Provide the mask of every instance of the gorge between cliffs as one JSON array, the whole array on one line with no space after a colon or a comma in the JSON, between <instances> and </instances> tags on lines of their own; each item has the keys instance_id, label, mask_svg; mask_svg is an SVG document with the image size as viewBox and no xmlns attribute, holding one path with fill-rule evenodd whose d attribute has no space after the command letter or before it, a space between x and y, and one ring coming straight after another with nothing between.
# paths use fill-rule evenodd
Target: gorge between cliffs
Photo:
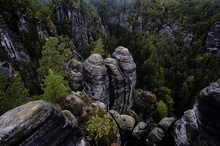
<instances>
[{"instance_id":1,"label":"gorge between cliffs","mask_svg":"<svg viewBox=\"0 0 220 146\"><path fill-rule=\"evenodd\" d=\"M220 47L220 2L216 0L196 0L192 1L177 0L54 0L0 0L0 146L220 146L220 59L219 55Z\"/></svg>"}]
</instances>

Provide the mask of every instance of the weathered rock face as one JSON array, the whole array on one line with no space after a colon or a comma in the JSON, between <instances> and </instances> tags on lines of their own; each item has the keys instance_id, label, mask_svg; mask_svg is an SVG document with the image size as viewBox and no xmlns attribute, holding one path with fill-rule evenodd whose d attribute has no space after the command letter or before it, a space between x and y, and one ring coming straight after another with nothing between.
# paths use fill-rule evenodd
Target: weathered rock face
<instances>
[{"instance_id":1,"label":"weathered rock face","mask_svg":"<svg viewBox=\"0 0 220 146\"><path fill-rule=\"evenodd\" d=\"M125 91L126 83L125 78L124 78L122 73L120 72L120 68L118 63L117 60L116 60L112 58L108 58L105 60L105 64L108 70L107 70L109 77L110 96L110 108L112 108L116 110L120 113L123 113L125 109L124 108L125 103L126 99L126 95Z\"/></svg>"},{"instance_id":2,"label":"weathered rock face","mask_svg":"<svg viewBox=\"0 0 220 146\"><path fill-rule=\"evenodd\" d=\"M119 72L116 71L112 68L110 68L114 75L120 72L122 74L118 76L120 81L120 79L122 76L124 81L123 81L125 86L117 91L120 92L123 90L124 90L124 94L119 94L123 96L119 97L121 96L114 98L120 100L116 102L120 102L122 103L120 105L122 108L121 112L123 113L127 111L132 108L133 102L133 98L132 100L133 92L135 87L136 81L136 65L128 49L121 46L119 46L114 52L112 55L112 59L113 57L118 63L120 69ZM120 84L120 82L118 83L111 80L112 84ZM116 93L112 93L111 91L111 95L113 95ZM115 67L117 68L117 64ZM108 66L110 66L109 64ZM110 75L111 77L111 74ZM121 101L124 101L122 102Z\"/></svg>"},{"instance_id":3,"label":"weathered rock face","mask_svg":"<svg viewBox=\"0 0 220 146\"><path fill-rule=\"evenodd\" d=\"M207 50L213 53L218 55L219 57L220 53L220 21L218 21L214 23L210 29L208 33L208 35L206 41L206 46Z\"/></svg>"},{"instance_id":4,"label":"weathered rock face","mask_svg":"<svg viewBox=\"0 0 220 146\"><path fill-rule=\"evenodd\" d=\"M94 22L87 17L86 15L82 14L80 10L78 9L71 8L67 8L64 6L58 6L55 11L56 11L56 14L58 22L61 24L63 23L65 19L72 21L72 27L71 29L67 29L68 35L69 35L76 40L77 44L77 45L81 45L84 42L86 42L91 45L91 43L92 45L94 40L91 32L95 30L95 29L99 29L102 30L103 35L106 36L107 34L107 28L101 24L101 20L99 19L98 21Z\"/></svg>"},{"instance_id":5,"label":"weathered rock face","mask_svg":"<svg viewBox=\"0 0 220 146\"><path fill-rule=\"evenodd\" d=\"M158 124L158 126L153 129L147 139L146 142L147 145L174 145L171 143L175 143L172 141L174 141L171 135L170 129L171 129L175 121L176 120L172 117L166 117L162 119Z\"/></svg>"},{"instance_id":6,"label":"weathered rock face","mask_svg":"<svg viewBox=\"0 0 220 146\"><path fill-rule=\"evenodd\" d=\"M0 15L0 46L0 54L5 54L5 56L9 55L11 59L13 59L17 61L29 62L30 60L30 58L27 53L21 50L21 45L18 44L13 38L9 29L2 16Z\"/></svg>"},{"instance_id":7,"label":"weathered rock face","mask_svg":"<svg viewBox=\"0 0 220 146\"><path fill-rule=\"evenodd\" d=\"M134 99L134 104L132 108L133 109L135 110L137 114L141 114L140 113L144 116L142 117L145 121L151 117L153 113L156 108L157 104L156 106L157 101L156 96L153 94L147 91L139 90L138 90L134 92L138 94L135 94Z\"/></svg>"},{"instance_id":8,"label":"weathered rock face","mask_svg":"<svg viewBox=\"0 0 220 146\"><path fill-rule=\"evenodd\" d=\"M133 104L133 100L132 98L134 89L136 82L136 66L130 53L127 48L122 47L118 47L115 51L112 56L114 58L107 58L104 62L102 57L98 54L92 54L83 64L83 69L82 73L83 83L84 90L87 95L92 98L93 101L97 102L101 102L105 104L111 108L109 109L113 109L121 113L125 113L130 110ZM69 66L72 64L69 62ZM74 68L76 67L68 67L70 68ZM71 63L76 64L78 63Z\"/></svg>"},{"instance_id":9,"label":"weathered rock face","mask_svg":"<svg viewBox=\"0 0 220 146\"><path fill-rule=\"evenodd\" d=\"M220 127L220 117L219 119L220 111L220 80L217 80L219 81L213 83L207 87L203 89L200 93L200 97L199 98L194 106L195 107L191 110L186 111L181 119L176 122L173 129L173 134L177 145L205 145L203 146L210 145L220 145L220 131L219 133Z\"/></svg>"},{"instance_id":10,"label":"weathered rock face","mask_svg":"<svg viewBox=\"0 0 220 146\"><path fill-rule=\"evenodd\" d=\"M82 72L83 80L83 84L85 93L89 95L88 96L92 98L93 101L99 101L105 103L107 107L109 104L109 80L107 72L107 68L105 67L103 58L98 54L92 54L83 64L83 74Z\"/></svg>"},{"instance_id":11,"label":"weathered rock face","mask_svg":"<svg viewBox=\"0 0 220 146\"><path fill-rule=\"evenodd\" d=\"M124 131L132 131L135 125L135 119L133 117L126 115L120 115L117 111L111 110L109 112L115 121L119 126L120 129Z\"/></svg>"},{"instance_id":12,"label":"weathered rock face","mask_svg":"<svg viewBox=\"0 0 220 146\"><path fill-rule=\"evenodd\" d=\"M68 61L65 66L66 66L66 70L68 71L67 75L67 79L69 83L70 88L74 91L77 91L82 89L82 71L83 67L82 63L75 59L72 59Z\"/></svg>"},{"instance_id":13,"label":"weathered rock face","mask_svg":"<svg viewBox=\"0 0 220 146\"><path fill-rule=\"evenodd\" d=\"M147 132L147 128L146 130L147 126L146 123L142 122L139 122L134 129L132 133L132 135L138 139L140 139L142 135L146 132Z\"/></svg>"},{"instance_id":14,"label":"weathered rock face","mask_svg":"<svg viewBox=\"0 0 220 146\"><path fill-rule=\"evenodd\" d=\"M180 25L178 21L175 21L175 23L165 24L163 25L159 31L160 36L161 35L166 34L168 38L169 38L171 42L175 42L173 41L177 38L176 37L174 34L175 31L179 30L181 32L181 36L184 43L188 46L191 44L193 38L193 34L189 32L189 30Z\"/></svg>"},{"instance_id":15,"label":"weathered rock face","mask_svg":"<svg viewBox=\"0 0 220 146\"><path fill-rule=\"evenodd\" d=\"M15 14L16 14L18 18L18 22L17 26L20 33L23 37L29 33L29 29L27 28L30 28L30 24L25 20L25 12L24 8L17 7L15 10Z\"/></svg>"},{"instance_id":16,"label":"weathered rock face","mask_svg":"<svg viewBox=\"0 0 220 146\"><path fill-rule=\"evenodd\" d=\"M38 145L44 146L53 145L73 146L74 145L85 144L81 131L77 128L77 120L69 111L65 111L61 112L51 104L45 101L33 101L18 107L7 112L0 117L0 145L5 145L9 146L14 145L23 145L27 146Z\"/></svg>"}]
</instances>

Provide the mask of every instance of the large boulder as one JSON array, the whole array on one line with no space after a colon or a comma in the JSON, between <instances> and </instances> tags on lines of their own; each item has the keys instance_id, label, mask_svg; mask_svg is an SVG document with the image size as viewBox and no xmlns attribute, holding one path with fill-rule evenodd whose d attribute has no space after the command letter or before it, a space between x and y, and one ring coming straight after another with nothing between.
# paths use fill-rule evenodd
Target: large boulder
<instances>
[{"instance_id":1,"label":"large boulder","mask_svg":"<svg viewBox=\"0 0 220 146\"><path fill-rule=\"evenodd\" d=\"M180 119L174 124L173 133L174 138L177 145L199 145L206 146L210 145L211 146L220 145L220 80L218 80L202 90L200 93L200 97L199 98L195 104L193 109L191 110L186 111L181 119Z\"/></svg>"},{"instance_id":2,"label":"large boulder","mask_svg":"<svg viewBox=\"0 0 220 146\"><path fill-rule=\"evenodd\" d=\"M46 146L51 145L68 146L79 145L85 142L83 138L82 133L78 127L76 118L68 111L64 111L62 112L58 110L55 106L45 101L40 100L38 101L33 101L26 104L13 109L7 112L0 117L0 146L8 145L7 146L17 145L21 145L30 146L37 145Z\"/></svg>"},{"instance_id":3,"label":"large boulder","mask_svg":"<svg viewBox=\"0 0 220 146\"><path fill-rule=\"evenodd\" d=\"M147 131L147 124L144 122L139 122L134 129L132 133L132 135L138 139L140 139L142 135L146 133Z\"/></svg>"},{"instance_id":4,"label":"large boulder","mask_svg":"<svg viewBox=\"0 0 220 146\"><path fill-rule=\"evenodd\" d=\"M132 131L135 125L135 119L132 117L128 115L120 115L117 111L111 110L109 112L119 127L122 131Z\"/></svg>"},{"instance_id":5,"label":"large boulder","mask_svg":"<svg viewBox=\"0 0 220 146\"><path fill-rule=\"evenodd\" d=\"M208 33L208 35L206 41L206 46L207 50L215 54L220 55L220 21L218 21L214 23L211 27Z\"/></svg>"},{"instance_id":6,"label":"large boulder","mask_svg":"<svg viewBox=\"0 0 220 146\"><path fill-rule=\"evenodd\" d=\"M135 90L134 99L134 104L132 108L133 109L135 110L137 114L141 114L143 119L146 121L151 117L155 110L157 106L157 99L155 95L147 91L139 90Z\"/></svg>"},{"instance_id":7,"label":"large boulder","mask_svg":"<svg viewBox=\"0 0 220 146\"><path fill-rule=\"evenodd\" d=\"M66 77L69 83L69 85L73 91L77 91L82 89L82 74L83 66L81 62L73 58L74 59L70 59L65 65L66 71L67 69L67 73Z\"/></svg>"},{"instance_id":8,"label":"large boulder","mask_svg":"<svg viewBox=\"0 0 220 146\"><path fill-rule=\"evenodd\" d=\"M128 49L124 47L120 46L119 47L118 46L114 52L113 51L112 58L113 58L119 63L117 64L113 59L109 61L110 60L105 61L107 62L108 69L111 71L108 71L111 81L110 79L111 88L115 88L113 87L111 87L115 84L117 84L117 88L116 86L115 89L111 90L111 95L115 98L116 102L114 103L120 103L120 105L114 105L120 109L115 108L117 109L115 110L119 110L120 113L126 113L133 105L133 94L136 82L136 65ZM112 79L112 78L115 74L117 78L118 79ZM121 94L116 95L118 91ZM113 63L112 64L112 66L111 66L109 62ZM113 92L117 91L116 92L116 93ZM121 92L124 91L124 93ZM118 71L116 70L119 69ZM123 85L124 87L121 86Z\"/></svg>"},{"instance_id":9,"label":"large boulder","mask_svg":"<svg viewBox=\"0 0 220 146\"><path fill-rule=\"evenodd\" d=\"M83 78L83 84L85 93L89 95L88 96L92 98L92 100L96 102L96 101L105 103L107 107L109 104L109 80L107 72L107 69L104 64L104 61L101 55L97 54L92 54L83 64L83 74L82 72Z\"/></svg>"},{"instance_id":10,"label":"large boulder","mask_svg":"<svg viewBox=\"0 0 220 146\"><path fill-rule=\"evenodd\" d=\"M175 121L176 120L172 117L166 117L164 118L158 123L157 127L154 128L150 133L150 134L146 140L146 144L149 145L173 145L174 141L170 131L171 131L170 128L171 130L173 125Z\"/></svg>"}]
</instances>

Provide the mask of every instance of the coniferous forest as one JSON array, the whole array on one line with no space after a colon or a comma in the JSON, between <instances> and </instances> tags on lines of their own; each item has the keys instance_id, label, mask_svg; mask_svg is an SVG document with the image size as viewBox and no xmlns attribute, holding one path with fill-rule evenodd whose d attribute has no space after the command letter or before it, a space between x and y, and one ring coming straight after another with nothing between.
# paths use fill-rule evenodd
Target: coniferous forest
<instances>
[{"instance_id":1,"label":"coniferous forest","mask_svg":"<svg viewBox=\"0 0 220 146\"><path fill-rule=\"evenodd\" d=\"M82 81L87 77L75 72L82 73L87 59L92 54L96 53L101 55L103 59L113 56L115 50L118 46L122 46L128 49L131 54L136 65L136 84L132 97L134 100L132 110L137 113L130 114L135 118L136 122L147 121L147 131L145 137L149 136L152 129L156 127L158 122L165 117L173 117L176 119L182 118L184 112L191 109L200 95L200 91L220 78L220 39L220 0L0 0L0 105L0 115L3 115L6 111L35 100L47 100L63 110L67 109L75 115L80 115L80 105L73 103L66 103L65 98L72 92L83 91ZM86 140L92 145L130 145L126 142L119 144L114 140L114 133L116 128L112 120L109 120L104 111L100 110L96 115L92 116L94 111L87 111L92 117L81 116L78 119L82 125L86 120L87 126L82 128L85 133ZM137 101L144 97L141 92L149 94L152 99L147 99L151 104L155 101L154 110L151 114L145 115ZM90 98L83 95L82 99L88 108L92 102ZM139 139L132 145L140 145L143 141ZM110 102L110 108L116 106ZM96 81L90 79L89 84ZM124 135L125 139L131 135ZM111 89L116 86L109 85ZM109 131L113 131L109 137ZM98 128L102 127L102 132ZM69 69L73 69L74 73ZM97 71L97 75L101 72Z\"/></svg>"}]
</instances>

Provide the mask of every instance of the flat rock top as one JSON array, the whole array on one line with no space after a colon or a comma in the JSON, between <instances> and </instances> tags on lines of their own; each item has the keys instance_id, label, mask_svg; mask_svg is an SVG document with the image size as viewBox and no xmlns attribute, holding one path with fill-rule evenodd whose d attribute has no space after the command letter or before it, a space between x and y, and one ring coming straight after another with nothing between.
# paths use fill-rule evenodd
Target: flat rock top
<instances>
[{"instance_id":1,"label":"flat rock top","mask_svg":"<svg viewBox=\"0 0 220 146\"><path fill-rule=\"evenodd\" d=\"M32 127L36 127L43 122L47 118L52 114L53 108L52 104L48 103L49 102L38 100L40 101L33 101L26 104L13 109L7 112L0 117L0 139L4 139L8 137L12 137L19 133L16 132L20 132L23 131L23 133L27 133L31 131L30 124Z\"/></svg>"},{"instance_id":2,"label":"flat rock top","mask_svg":"<svg viewBox=\"0 0 220 146\"><path fill-rule=\"evenodd\" d=\"M94 54L90 55L90 57L86 60L90 63L96 65L103 65L104 60L103 59L101 55L97 54Z\"/></svg>"},{"instance_id":3,"label":"flat rock top","mask_svg":"<svg viewBox=\"0 0 220 146\"><path fill-rule=\"evenodd\" d=\"M118 46L120 47L117 47L115 51L118 52L120 52L122 54L129 55L130 54L128 49L122 46Z\"/></svg>"}]
</instances>

